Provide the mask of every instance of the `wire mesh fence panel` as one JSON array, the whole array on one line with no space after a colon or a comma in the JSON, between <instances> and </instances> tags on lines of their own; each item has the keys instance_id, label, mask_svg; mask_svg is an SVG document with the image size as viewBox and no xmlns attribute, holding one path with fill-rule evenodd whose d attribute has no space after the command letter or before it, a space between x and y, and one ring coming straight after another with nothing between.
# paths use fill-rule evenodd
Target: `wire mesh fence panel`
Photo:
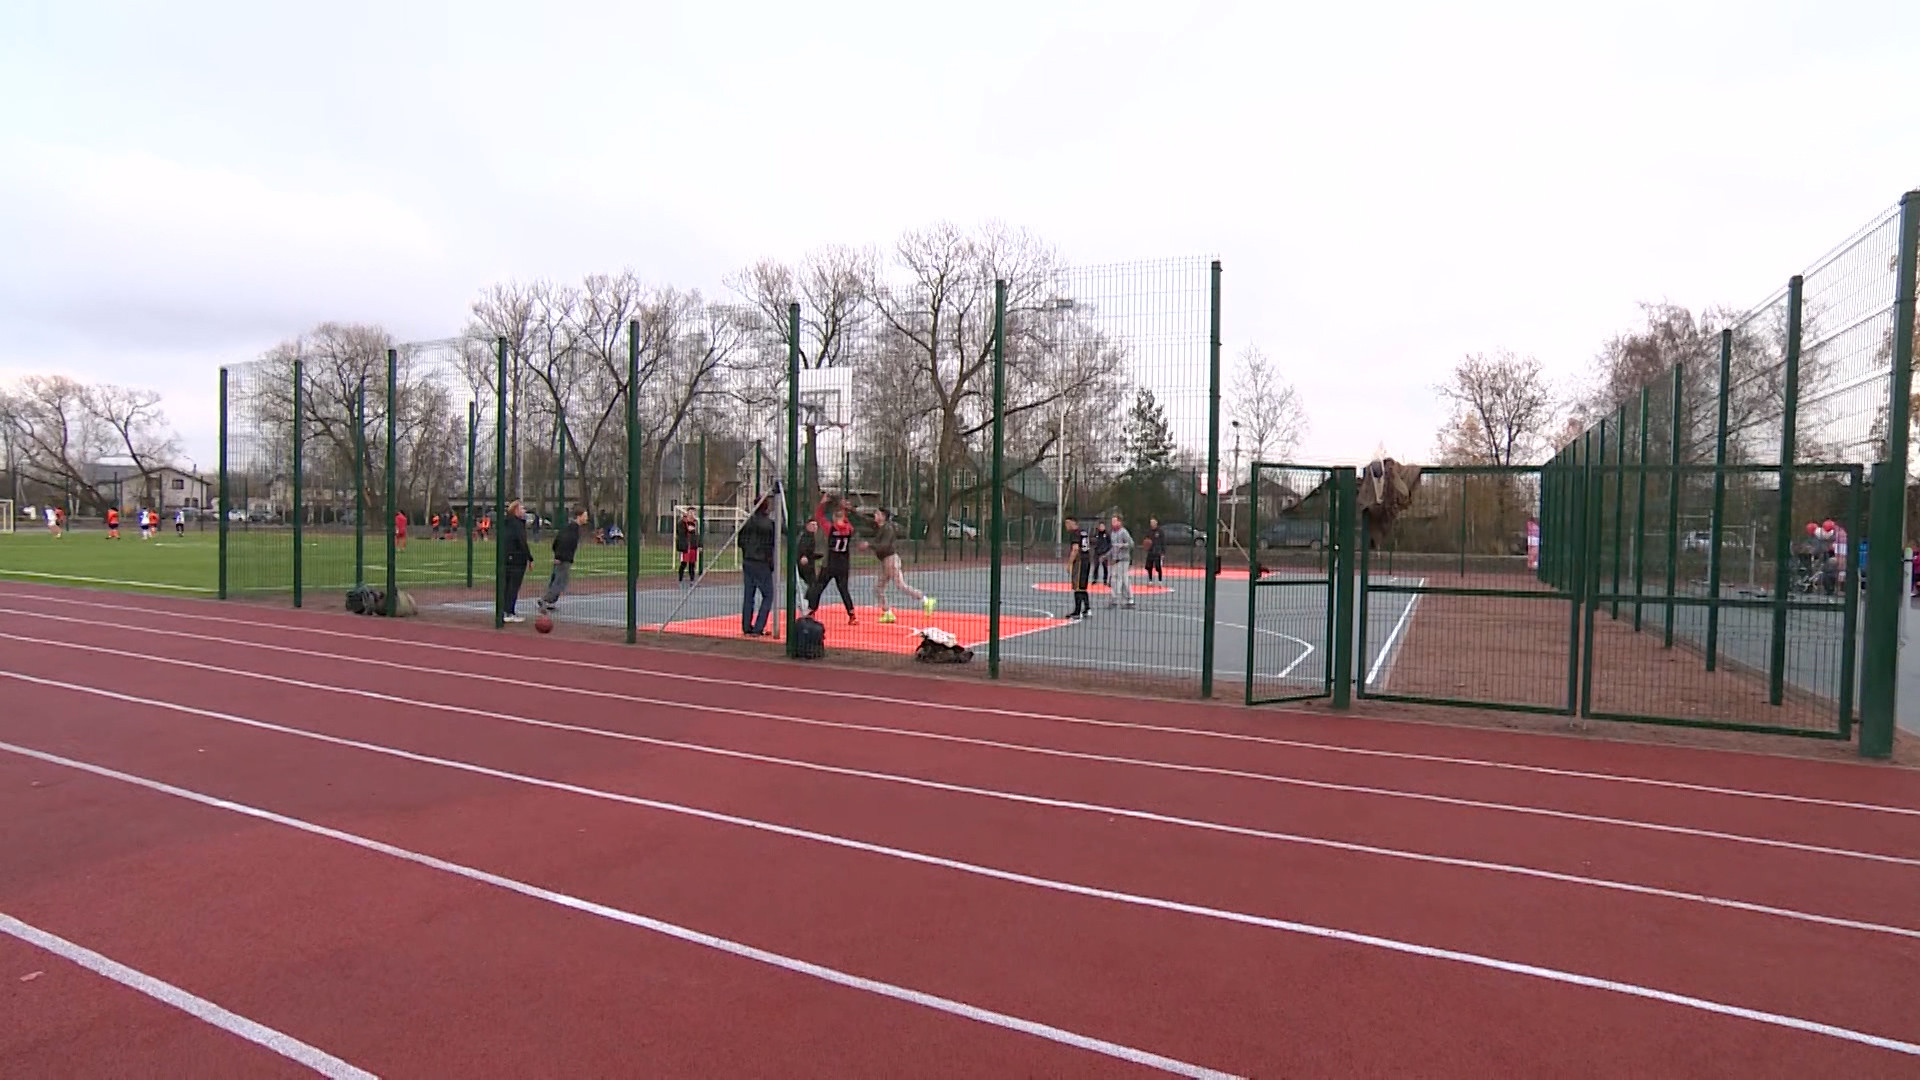
<instances>
[{"instance_id":1,"label":"wire mesh fence panel","mask_svg":"<svg viewBox=\"0 0 1920 1080\"><path fill-rule=\"evenodd\" d=\"M1244 638L1234 643L1246 658L1247 673L1243 696L1247 705L1327 696L1332 692L1333 668L1335 493L1334 475L1331 469L1255 462L1243 497L1247 513L1242 525L1254 561L1247 577L1248 598ZM1231 622L1238 611L1227 610L1224 621ZM1238 581L1238 575L1229 571L1225 580Z\"/></svg>"},{"instance_id":2,"label":"wire mesh fence panel","mask_svg":"<svg viewBox=\"0 0 1920 1080\"><path fill-rule=\"evenodd\" d=\"M1007 672L1066 684L1153 688L1186 695L1199 691L1213 627L1207 622L1206 533L1219 527L1195 515L1207 502L1195 492L1209 465L1212 279L1207 260L1187 259L1053 270L1009 283L1006 336L1005 472L1024 480L1007 494L1008 512L1044 528L1038 543L1004 547L1002 659ZM1219 462L1230 481L1219 494L1224 530L1241 528L1251 512L1245 478L1249 458ZM1236 572L1215 582L1217 603L1228 612L1246 611L1246 539L1234 536ZM1215 661L1222 681L1235 684L1244 679L1244 651L1231 639ZM1219 623L1233 632L1244 629L1230 616Z\"/></svg>"},{"instance_id":3,"label":"wire mesh fence panel","mask_svg":"<svg viewBox=\"0 0 1920 1080\"><path fill-rule=\"evenodd\" d=\"M1528 532L1546 516L1543 492L1563 487L1559 469L1460 466L1424 469L1413 489L1411 500L1389 529L1391 548L1365 551L1361 559L1362 602L1357 623L1356 678L1364 697L1556 712L1571 711L1570 680L1576 668L1573 592L1544 580L1530 563ZM1619 516L1607 514L1592 526L1596 534L1611 537ZM1597 549L1584 566L1612 568L1610 549ZM1600 439L1592 450L1599 461Z\"/></svg>"},{"instance_id":4,"label":"wire mesh fence panel","mask_svg":"<svg viewBox=\"0 0 1920 1080\"><path fill-rule=\"evenodd\" d=\"M230 365L225 370L227 400L225 502L220 508L226 531L226 586L230 596L291 598L293 592L292 517L293 368L292 354Z\"/></svg>"}]
</instances>

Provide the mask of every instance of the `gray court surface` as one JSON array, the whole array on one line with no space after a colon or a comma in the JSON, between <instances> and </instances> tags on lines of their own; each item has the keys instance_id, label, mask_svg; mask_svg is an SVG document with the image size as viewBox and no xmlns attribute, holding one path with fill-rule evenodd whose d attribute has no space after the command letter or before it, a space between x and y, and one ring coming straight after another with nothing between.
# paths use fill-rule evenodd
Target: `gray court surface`
<instances>
[{"instance_id":1,"label":"gray court surface","mask_svg":"<svg viewBox=\"0 0 1920 1080\"><path fill-rule=\"evenodd\" d=\"M1137 593L1134 607L1112 606L1112 597L1095 585L1091 618L1077 622L1064 621L1074 602L1059 563L1010 564L1004 568L1002 663L1009 671L1031 676L1052 669L1115 677L1116 682L1199 681L1204 624L1204 578L1171 566L1164 584L1132 575ZM1253 651L1256 692L1264 697L1315 692L1324 680L1328 656L1327 595L1325 584L1261 585ZM963 643L983 651L989 596L989 571L979 564L952 569L938 563L905 567L907 582L938 600L935 614L929 619L908 597L893 596L901 635L923 625L961 627ZM724 618L723 633L730 633L742 609L738 576L711 579L698 588L650 586L638 592L639 622L645 628L671 616L675 622ZM1244 577L1222 576L1218 581L1214 678L1240 684L1247 669L1248 584ZM1370 606L1366 668L1373 684L1390 675L1394 655L1406 632L1411 597L1375 595ZM618 579L578 581L555 613L563 621L610 627L625 625L625 599ZM875 571L871 560L855 559L852 591L866 637L873 633ZM821 603L830 651L843 621L838 592L830 590ZM546 568L537 565L521 594L520 611L531 618ZM468 612L490 612L488 601L445 605ZM1416 585L1417 578L1375 580ZM973 616L943 624L942 615ZM1274 575L1266 581L1303 580Z\"/></svg>"}]
</instances>

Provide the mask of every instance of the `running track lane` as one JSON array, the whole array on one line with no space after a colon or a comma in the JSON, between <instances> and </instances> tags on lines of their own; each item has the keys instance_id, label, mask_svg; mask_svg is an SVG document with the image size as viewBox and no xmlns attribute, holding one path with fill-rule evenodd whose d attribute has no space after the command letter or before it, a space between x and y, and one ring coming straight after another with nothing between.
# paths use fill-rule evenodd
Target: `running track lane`
<instances>
[{"instance_id":1,"label":"running track lane","mask_svg":"<svg viewBox=\"0 0 1920 1080\"><path fill-rule=\"evenodd\" d=\"M1710 837L1642 832L1589 822L1546 821L1483 809L1380 802L1380 797L1310 791L1181 773L1144 773L1134 766L1043 757L937 742L924 749L888 735L784 726L775 721L693 714L691 722L672 708L619 709L584 709L565 693L414 670L405 672L329 658L244 649L108 629L84 628L98 641L124 647L104 661L119 664L134 649L230 670L237 662L323 686L356 686L432 704L428 724L451 723L454 731L505 724L510 716L649 733L664 729L701 743L967 783L978 787L1072 798L1366 843L1390 842L1418 852L1446 853L1722 896L1827 915L1913 926L1909 895L1920 866L1903 875L1873 861L1736 843ZM1877 833L1920 831L1896 817L1890 829L1878 814L1822 808L1840 819L1830 833L1802 837L1829 847L1879 826ZM1761 818L1781 813L1779 805L1662 790L1659 803L1713 805L1732 827L1748 824L1730 810ZM588 736L531 729L491 736L527 742L500 760L515 764L557 737L565 744ZM775 804L775 816L838 803L832 794ZM404 708L371 732L376 738L409 738ZM335 705L356 710L387 705L328 692ZM240 686L278 697L277 684L239 678ZM986 839L990 858L1000 843L991 829L961 839ZM721 783L694 792L694 799L739 786ZM495 720L445 710L497 711ZM654 761L653 745L627 745ZM891 822L882 804L867 820ZM1522 775L1523 785L1540 786L1542 778ZM430 739L412 746L431 751L437 745Z\"/></svg>"},{"instance_id":2,"label":"running track lane","mask_svg":"<svg viewBox=\"0 0 1920 1080\"><path fill-rule=\"evenodd\" d=\"M1471 992L1468 996L1475 999L1478 1006L1483 1009L1487 1006L1488 1002L1480 995L1486 993L1491 993L1496 999L1500 997L1502 990L1511 990L1511 987L1502 988L1500 987L1492 987L1485 991ZM1457 1000L1455 995L1460 992L1456 989L1449 989L1443 988L1435 995L1438 1000ZM1624 1009L1617 1007L1604 1010L1610 1013L1633 1012L1635 1007L1639 1006L1642 1003L1634 1002L1627 1002L1628 1008ZM1647 1029L1644 1021L1638 1020L1633 1020L1629 1026L1636 1030L1643 1035ZM1685 1038L1690 1039L1694 1039L1702 1034L1696 1025ZM137 751L142 757L149 758L153 757L155 752L141 749ZM1533 1014L1537 1015L1539 1011L1537 998L1529 998L1530 1002L1534 1005ZM1683 1042L1667 1049L1666 1053L1670 1053L1682 1045L1690 1045L1692 1044ZM1362 1000L1374 1000L1375 994L1362 994ZM1406 976L1403 972L1400 977L1395 978L1393 981L1399 985L1405 985L1400 981ZM1262 980L1257 975L1249 985L1259 985ZM1510 1004L1515 1009L1520 1009L1521 1005L1520 1001L1516 1000ZM192 740L198 742L206 742L207 740L204 735ZM1374 988L1378 992L1383 992L1392 993L1385 987ZM1005 921L997 917L991 920L995 925ZM1404 1051L1407 1047L1397 1043L1395 1049ZM124 745L128 741L124 736L116 741ZM1324 1024L1309 1030L1327 1030ZM1779 1061L1779 1058L1770 1053L1769 1056L1770 1060ZM1148 935L1146 940L1154 940L1159 935ZM351 766L341 765L340 769L351 769ZM1648 1017L1646 1021L1654 1021L1660 1018ZM885 934L880 934L881 939L884 940L889 936ZM939 898L929 898L936 904ZM1383 1067L1390 1068L1390 1064L1383 1063ZM1189 928L1188 932L1190 936L1195 933ZM493 830L485 830L490 836ZM1655 1023L1655 1030L1661 1026L1657 1023ZM303 755L303 760L312 760ZM1219 972L1208 973L1217 976ZM1661 1060L1667 1060L1664 1053ZM1569 1029L1561 1028L1562 1033ZM340 771L339 768L331 771L336 772ZM579 812L577 809L573 812L577 815ZM1672 1017L1666 1017L1665 1019L1670 1021ZM1297 967L1297 965L1285 965L1292 967ZM1745 1044L1752 1045L1751 1040ZM969 905L968 910L971 910L972 905ZM1591 1046L1586 1049L1591 1052ZM369 771L363 768L362 772ZM1362 987L1357 989L1366 989L1368 988ZM1764 1042L1767 1040L1763 1039L1759 1042ZM1723 1064L1726 1059L1722 1058ZM1402 1001L1402 1005L1407 1004ZM511 815L517 817L520 815ZM1230 978L1229 981L1235 981Z\"/></svg>"},{"instance_id":3,"label":"running track lane","mask_svg":"<svg viewBox=\"0 0 1920 1080\"><path fill-rule=\"evenodd\" d=\"M995 1028L780 971L320 838L13 754L0 754L0 811L15 819L52 815L62 828L0 852L0 881L32 881L3 900L38 924L218 997L251 1018L280 1027L382 1076L478 1075L748 1075L793 1068L825 1075L878 1075L915 1048L930 1075L1008 1075L1034 1066L1059 1075L1126 1075L1130 1066ZM83 1005L106 1021L105 1033L132 1026L137 1049L158 1034L154 1018L91 992ZM227 1048L207 1047L208 1076L263 1076L254 1047L231 1039ZM85 1042L104 1032L74 1032L30 1017L0 1045L10 1052L16 1036L29 1051L63 1033ZM131 1073L152 1072L163 1059L139 1056Z\"/></svg>"},{"instance_id":4,"label":"running track lane","mask_svg":"<svg viewBox=\"0 0 1920 1080\"><path fill-rule=\"evenodd\" d=\"M1106 752L1117 757L1151 757L1112 746L1130 739L1160 746L1175 768L1244 772L1266 757L1277 757L1281 777L1309 783L1356 783L1444 797L1517 802L1592 815L1615 816L1624 802L1638 813L1657 808L1664 823L1727 832L1758 832L1795 843L1832 846L1837 838L1854 838L1858 846L1911 857L1920 854L1920 809L1816 804L1792 794L1740 795L1634 783L1628 778L1553 775L1484 765L1369 757L1190 738L1171 745L1163 733L1105 729L1003 717L954 716L908 705L880 707L801 694L780 695L731 686L669 686L678 697L626 694L588 685L591 680L607 687L648 681L641 673L573 670L519 663L510 665L560 697L573 696L570 719L625 715L624 705L654 705L704 693L704 700L689 703L688 719L738 723L739 714L777 708L786 722L817 721L809 737L817 742L832 724L936 729L912 732L922 738L975 739L999 733L976 728L1024 726L1025 735L1006 735L1005 740L1041 753L1051 747L1070 753ZM123 626L144 651L164 652L169 643L194 639L214 648L239 647L257 657L269 655L238 637L194 633L200 626L190 623L191 630ZM541 685L486 671L477 671L450 695L456 700L496 701L505 690L538 691ZM365 671L384 666L397 678L454 672L371 655L355 666ZM329 650L311 658L335 666L352 655L330 651L354 646L351 639L305 637ZM36 624L42 634L75 625L72 616L52 615ZM449 654L387 646L386 653L426 653L425 660L445 665ZM108 624L95 624L75 633L111 634ZM292 640L304 635L271 630L261 636ZM301 645L265 644L267 649L301 652ZM1870 820L1859 817L1864 809L1884 816ZM206 650L168 654L208 657ZM454 654L452 663L478 663Z\"/></svg>"},{"instance_id":5,"label":"running track lane","mask_svg":"<svg viewBox=\"0 0 1920 1080\"><path fill-rule=\"evenodd\" d=\"M153 998L94 973L76 963L6 934L0 934L0 1050L8 1077L147 1075L162 1061L179 1074L211 1079L226 1077L313 1079L313 1072L266 1049L240 1039ZM0 777L5 777L5 763L0 761Z\"/></svg>"},{"instance_id":6,"label":"running track lane","mask_svg":"<svg viewBox=\"0 0 1920 1080\"><path fill-rule=\"evenodd\" d=\"M431 650L441 667L467 649L478 670L499 671L506 656L548 665L552 673L590 681L617 672L661 683L698 679L703 693L717 685L766 684L890 698L883 712L920 704L957 709L969 726L1011 711L1046 727L1047 716L1074 716L1132 725L1158 725L1190 729L1198 736L1288 737L1341 749L1446 757L1658 778L1675 782L1782 791L1823 798L1897 804L1920 810L1920 772L1855 762L1810 761L1804 758L1619 742L1601 738L1458 727L1271 707L1250 710L1228 705L1052 691L1013 684L843 669L537 637L414 622L399 625L312 608L303 611L239 603L128 595L49 587L0 588L0 602L37 602L50 612L122 619L129 612L154 613L171 621L199 624L203 632L277 634L272 640L310 644L314 630L326 634L329 647L352 641L367 642L370 654ZM1389 758L1354 758L1376 769ZM1158 734L1140 730L1142 740ZM1243 752L1254 744L1234 743Z\"/></svg>"}]
</instances>

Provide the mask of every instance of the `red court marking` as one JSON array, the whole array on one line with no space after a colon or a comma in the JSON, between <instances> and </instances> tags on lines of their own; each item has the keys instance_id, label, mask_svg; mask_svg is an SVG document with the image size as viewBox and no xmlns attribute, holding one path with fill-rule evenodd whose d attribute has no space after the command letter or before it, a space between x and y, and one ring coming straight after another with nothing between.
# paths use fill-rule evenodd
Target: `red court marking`
<instances>
[{"instance_id":1,"label":"red court marking","mask_svg":"<svg viewBox=\"0 0 1920 1080\"><path fill-rule=\"evenodd\" d=\"M1073 591L1070 582L1049 581L1032 584L1033 589L1046 592L1067 593ZM1132 585L1132 592L1136 595L1150 595L1167 593L1172 591L1170 587L1157 585ZM1111 587L1105 584L1095 583L1090 586L1088 591L1092 593L1111 593Z\"/></svg>"},{"instance_id":2,"label":"red court marking","mask_svg":"<svg viewBox=\"0 0 1920 1080\"><path fill-rule=\"evenodd\" d=\"M881 609L872 606L856 607L857 623L848 625L844 608L823 604L818 616L826 631L826 645L831 648L909 655L918 648L921 638L913 632L920 628L938 628L953 634L965 647L976 648L988 641L988 618L985 614L937 611L929 614L907 604L895 609L896 622L880 623ZM742 638L738 614L677 621L668 625L667 632L709 637ZM1003 614L1001 620L1003 640L1063 625L1063 620ZM778 613L768 623L773 635L759 640L772 643L780 640L784 616Z\"/></svg>"}]
</instances>

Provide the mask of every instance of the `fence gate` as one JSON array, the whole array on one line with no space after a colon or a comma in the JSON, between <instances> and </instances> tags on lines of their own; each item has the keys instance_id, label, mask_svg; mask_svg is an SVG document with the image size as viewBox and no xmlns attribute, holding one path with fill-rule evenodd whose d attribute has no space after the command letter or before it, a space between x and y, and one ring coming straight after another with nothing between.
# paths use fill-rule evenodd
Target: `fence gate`
<instances>
[{"instance_id":1,"label":"fence gate","mask_svg":"<svg viewBox=\"0 0 1920 1080\"><path fill-rule=\"evenodd\" d=\"M1539 547L1529 542L1530 526L1550 538L1576 532L1575 522L1544 516L1541 509L1571 511L1582 505L1570 487L1583 477L1570 469L1486 466L1424 468L1412 497L1376 550L1361 536L1357 681L1359 697L1570 715L1578 705L1580 609L1575 576L1542 573Z\"/></svg>"},{"instance_id":2,"label":"fence gate","mask_svg":"<svg viewBox=\"0 0 1920 1080\"><path fill-rule=\"evenodd\" d=\"M1352 533L1352 469L1255 462L1248 487L1233 491L1222 516L1230 532L1219 546L1225 560L1229 552L1246 558L1247 593L1245 699L1248 705L1346 696L1337 660L1348 658L1333 646L1351 627L1351 618L1343 618L1342 604L1351 605L1350 586L1344 599L1339 588L1346 547L1339 539ZM1238 571L1223 568L1223 579L1230 580Z\"/></svg>"}]
</instances>

